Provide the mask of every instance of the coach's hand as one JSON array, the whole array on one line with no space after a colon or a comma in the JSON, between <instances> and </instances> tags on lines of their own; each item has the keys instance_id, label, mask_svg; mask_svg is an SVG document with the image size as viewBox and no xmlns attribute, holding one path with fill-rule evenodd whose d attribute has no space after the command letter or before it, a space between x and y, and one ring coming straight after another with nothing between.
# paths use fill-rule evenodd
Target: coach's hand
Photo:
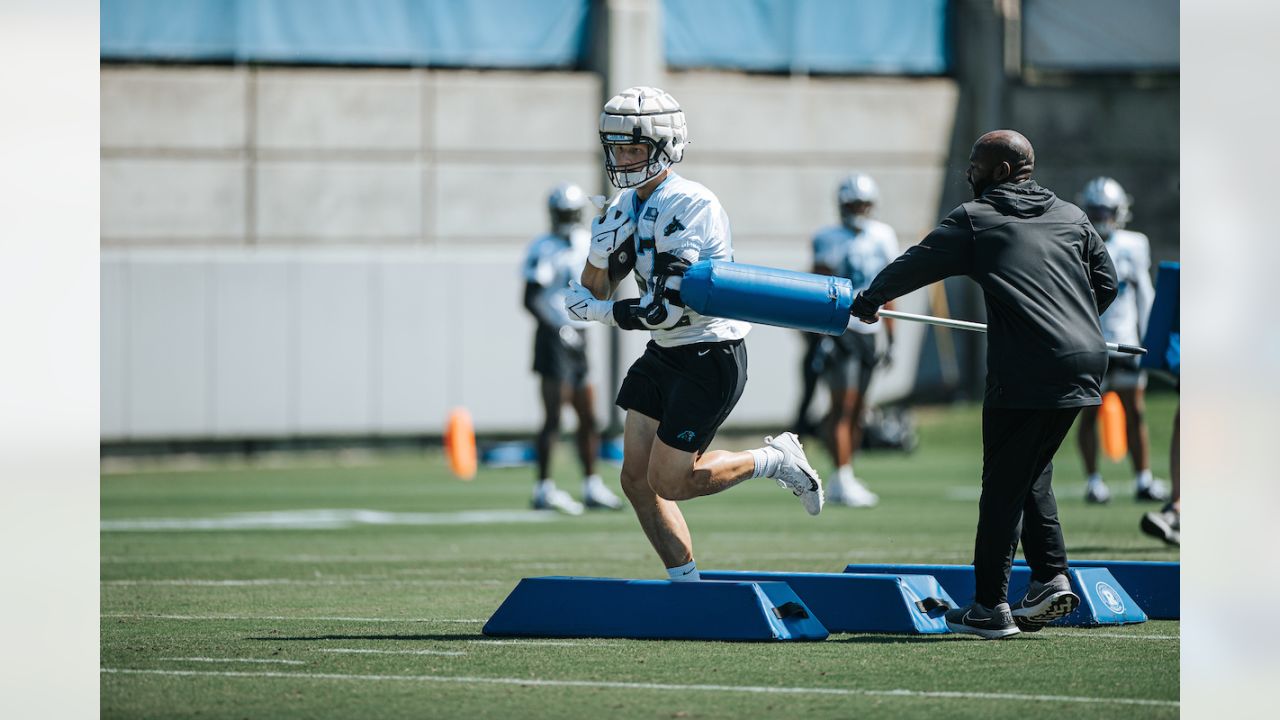
<instances>
[{"instance_id":1,"label":"coach's hand","mask_svg":"<svg viewBox=\"0 0 1280 720\"><path fill-rule=\"evenodd\" d=\"M621 210L616 205L605 209L603 213L592 220L591 229L592 237L588 260L591 265L599 269L606 269L609 265L609 257L634 234L634 227L629 214Z\"/></svg>"},{"instance_id":2,"label":"coach's hand","mask_svg":"<svg viewBox=\"0 0 1280 720\"><path fill-rule=\"evenodd\" d=\"M851 315L857 318L862 322L868 324L874 324L879 320L878 315L879 306L867 299L861 292L854 299L850 311Z\"/></svg>"},{"instance_id":3,"label":"coach's hand","mask_svg":"<svg viewBox=\"0 0 1280 720\"><path fill-rule=\"evenodd\" d=\"M613 311L613 302L608 300L599 300L587 289L577 281L571 281L564 300L566 309L572 319L587 322L591 321L614 325Z\"/></svg>"}]
</instances>

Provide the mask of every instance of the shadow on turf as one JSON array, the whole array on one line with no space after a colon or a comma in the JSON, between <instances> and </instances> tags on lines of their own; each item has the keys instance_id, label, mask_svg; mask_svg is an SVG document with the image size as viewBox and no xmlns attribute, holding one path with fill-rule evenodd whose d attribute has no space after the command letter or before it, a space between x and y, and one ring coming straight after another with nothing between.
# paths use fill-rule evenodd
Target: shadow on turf
<instances>
[{"instance_id":1,"label":"shadow on turf","mask_svg":"<svg viewBox=\"0 0 1280 720\"><path fill-rule=\"evenodd\" d=\"M392 635L379 634L365 635L343 635L292 636L253 636L246 639L253 640L274 642L283 641L370 640L428 641L467 641L490 638L481 634L456 634L452 635L434 634L414 634Z\"/></svg>"},{"instance_id":2,"label":"shadow on turf","mask_svg":"<svg viewBox=\"0 0 1280 720\"><path fill-rule=\"evenodd\" d=\"M1150 547L1115 547L1096 545L1089 546L1067 547L1068 556L1080 554L1092 554L1096 553L1102 556L1131 555L1150 555L1169 548L1165 545L1154 545Z\"/></svg>"}]
</instances>

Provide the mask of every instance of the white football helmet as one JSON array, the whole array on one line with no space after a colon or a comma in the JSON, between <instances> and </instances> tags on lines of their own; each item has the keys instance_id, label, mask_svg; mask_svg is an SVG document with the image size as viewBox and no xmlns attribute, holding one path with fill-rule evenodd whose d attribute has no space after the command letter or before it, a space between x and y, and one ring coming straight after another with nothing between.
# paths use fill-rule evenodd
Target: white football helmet
<instances>
[{"instance_id":1,"label":"white football helmet","mask_svg":"<svg viewBox=\"0 0 1280 720\"><path fill-rule=\"evenodd\" d=\"M549 194L547 202L551 229L553 233L566 237L577 226L581 225L583 221L583 211L590 201L583 189L574 183L566 182L556 186Z\"/></svg>"},{"instance_id":2,"label":"white football helmet","mask_svg":"<svg viewBox=\"0 0 1280 720\"><path fill-rule=\"evenodd\" d=\"M605 155L606 170L612 183L620 189L641 185L668 167L681 161L687 138L685 116L678 103L670 94L658 88L640 86L627 89L607 101L599 120L599 132ZM649 146L647 161L625 164L615 161L613 150L616 146L642 144Z\"/></svg>"},{"instance_id":3,"label":"white football helmet","mask_svg":"<svg viewBox=\"0 0 1280 720\"><path fill-rule=\"evenodd\" d=\"M879 188L875 180L868 174L856 171L851 173L842 180L839 186L837 196L838 206L842 222L850 228L859 229L863 223L862 219L869 212L870 206L879 201Z\"/></svg>"},{"instance_id":4,"label":"white football helmet","mask_svg":"<svg viewBox=\"0 0 1280 720\"><path fill-rule=\"evenodd\" d=\"M1099 235L1106 239L1117 229L1123 228L1131 218L1130 206L1132 199L1118 182L1110 177L1100 176L1089 181L1085 186L1078 200Z\"/></svg>"}]
</instances>

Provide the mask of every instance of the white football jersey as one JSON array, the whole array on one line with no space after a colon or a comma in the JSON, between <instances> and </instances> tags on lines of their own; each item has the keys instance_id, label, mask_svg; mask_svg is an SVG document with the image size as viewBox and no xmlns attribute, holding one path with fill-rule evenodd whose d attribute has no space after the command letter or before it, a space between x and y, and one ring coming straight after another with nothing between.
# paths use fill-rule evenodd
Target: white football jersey
<instances>
[{"instance_id":1,"label":"white football jersey","mask_svg":"<svg viewBox=\"0 0 1280 720\"><path fill-rule=\"evenodd\" d=\"M1105 244L1116 270L1119 282L1116 298L1099 319L1106 341L1124 344L1140 344L1146 330L1147 322L1154 297L1154 292L1150 276L1150 249L1148 237L1141 233L1124 230L1115 230Z\"/></svg>"},{"instance_id":2,"label":"white football jersey","mask_svg":"<svg viewBox=\"0 0 1280 720\"><path fill-rule=\"evenodd\" d=\"M812 239L814 263L830 269L834 274L848 278L852 282L854 294L867 288L875 277L900 254L896 232L887 224L867 217L864 227L856 231L842 224L826 227L818 231ZM869 334L878 332L882 326L878 323L871 325L855 322L849 326L851 331Z\"/></svg>"},{"instance_id":3,"label":"white football jersey","mask_svg":"<svg viewBox=\"0 0 1280 720\"><path fill-rule=\"evenodd\" d=\"M564 304L564 298L571 280L577 280L586 261L590 245L590 234L586 228L579 226L573 230L568 238L552 233L539 236L529 244L522 275L526 281L537 284L542 288L535 301L540 319L549 322L555 327L581 324L572 321Z\"/></svg>"},{"instance_id":4,"label":"white football jersey","mask_svg":"<svg viewBox=\"0 0 1280 720\"><path fill-rule=\"evenodd\" d=\"M654 260L658 253L671 253L691 263L701 260L733 261L732 243L728 216L715 195L702 185L671 172L644 203L640 203L633 189L625 190L618 201L618 207L631 213L636 229L636 261L634 274L642 296L652 284ZM683 314L690 322L669 329L651 331L652 338L659 346L672 347L695 343L733 340L745 337L751 326L748 322L703 316L686 307ZM675 280L667 284L668 288L679 289Z\"/></svg>"}]
</instances>

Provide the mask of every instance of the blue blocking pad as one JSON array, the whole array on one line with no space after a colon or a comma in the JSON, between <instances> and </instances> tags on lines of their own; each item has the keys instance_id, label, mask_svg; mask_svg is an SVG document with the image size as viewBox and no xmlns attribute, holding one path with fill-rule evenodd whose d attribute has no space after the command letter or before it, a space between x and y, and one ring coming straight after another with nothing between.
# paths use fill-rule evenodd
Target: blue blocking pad
<instances>
[{"instance_id":1,"label":"blue blocking pad","mask_svg":"<svg viewBox=\"0 0 1280 720\"><path fill-rule=\"evenodd\" d=\"M1050 624L1057 626L1091 626L1141 623L1148 619L1147 615L1106 568L1084 568L1070 567L1068 574L1074 592L1081 597L1081 604L1073 613ZM846 566L845 573L908 574L932 575L961 607L973 603L975 594L974 570L970 565L854 564ZM1008 592L1011 601L1015 601L1024 595L1031 581L1030 567L1015 565L1011 571Z\"/></svg>"},{"instance_id":2,"label":"blue blocking pad","mask_svg":"<svg viewBox=\"0 0 1280 720\"><path fill-rule=\"evenodd\" d=\"M745 641L823 640L829 636L826 628L787 584L776 582L685 582L579 577L523 578L485 625L482 633L492 636L543 637L577 637Z\"/></svg>"},{"instance_id":3,"label":"blue blocking pad","mask_svg":"<svg viewBox=\"0 0 1280 720\"><path fill-rule=\"evenodd\" d=\"M821 275L732 262L707 260L693 263L683 276L680 288L681 302L700 314L835 335L843 334L848 324L854 295L851 282L847 278Z\"/></svg>"},{"instance_id":4,"label":"blue blocking pad","mask_svg":"<svg viewBox=\"0 0 1280 720\"><path fill-rule=\"evenodd\" d=\"M1070 560L1072 568L1106 568L1151 619L1168 620L1180 620L1180 562L1169 562L1112 560ZM1017 565L1025 565L1025 561L1019 560Z\"/></svg>"},{"instance_id":5,"label":"blue blocking pad","mask_svg":"<svg viewBox=\"0 0 1280 720\"><path fill-rule=\"evenodd\" d=\"M830 632L867 632L927 634L948 632L944 617L945 610L956 605L951 597L934 578L926 575L875 575L840 573L801 573L734 571L699 571L703 580L729 581L784 582L796 593Z\"/></svg>"}]
</instances>

